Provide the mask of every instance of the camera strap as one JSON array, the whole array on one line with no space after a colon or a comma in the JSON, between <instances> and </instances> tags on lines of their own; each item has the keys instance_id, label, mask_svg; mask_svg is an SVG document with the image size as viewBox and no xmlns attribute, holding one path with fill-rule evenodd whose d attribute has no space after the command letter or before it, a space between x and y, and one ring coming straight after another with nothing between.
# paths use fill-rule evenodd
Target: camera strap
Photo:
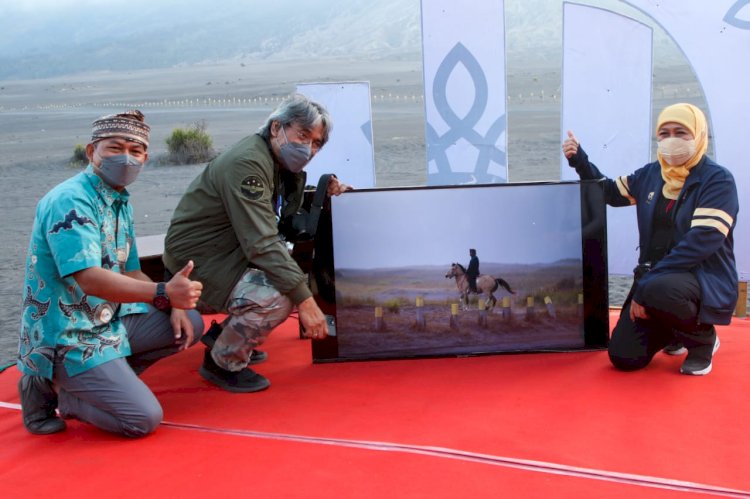
<instances>
[{"instance_id":1,"label":"camera strap","mask_svg":"<svg viewBox=\"0 0 750 499\"><path fill-rule=\"evenodd\" d=\"M331 177L335 177L335 174L323 174L319 179L309 212L307 224L307 233L312 237L314 237L317 231L318 222L326 198L328 185Z\"/></svg>"}]
</instances>

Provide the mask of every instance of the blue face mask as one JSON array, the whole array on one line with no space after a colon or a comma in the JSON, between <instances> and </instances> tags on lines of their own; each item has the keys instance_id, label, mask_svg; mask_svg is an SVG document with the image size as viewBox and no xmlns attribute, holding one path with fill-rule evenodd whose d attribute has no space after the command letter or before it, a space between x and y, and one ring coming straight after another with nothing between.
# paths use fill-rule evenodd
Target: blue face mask
<instances>
[{"instance_id":1,"label":"blue face mask","mask_svg":"<svg viewBox=\"0 0 750 499\"><path fill-rule=\"evenodd\" d=\"M300 173L310 160L312 156L311 146L304 144L290 142L287 137L283 126L281 126L281 130L287 143L280 146L280 161L286 169L294 173Z\"/></svg>"},{"instance_id":2,"label":"blue face mask","mask_svg":"<svg viewBox=\"0 0 750 499\"><path fill-rule=\"evenodd\" d=\"M102 179L109 185L114 188L124 187L134 182L142 169L143 164L135 158L127 154L119 154L101 158L101 163L98 168Z\"/></svg>"}]
</instances>

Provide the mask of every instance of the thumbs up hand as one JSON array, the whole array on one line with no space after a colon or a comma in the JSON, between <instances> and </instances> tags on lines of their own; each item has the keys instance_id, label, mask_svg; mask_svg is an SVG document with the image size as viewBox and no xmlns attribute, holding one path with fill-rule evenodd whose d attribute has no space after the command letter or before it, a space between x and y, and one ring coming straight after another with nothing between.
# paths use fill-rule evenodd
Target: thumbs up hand
<instances>
[{"instance_id":1,"label":"thumbs up hand","mask_svg":"<svg viewBox=\"0 0 750 499\"><path fill-rule=\"evenodd\" d=\"M579 146L579 142L575 136L572 131L568 130L567 133L568 138L564 140L562 146L562 150L566 158L569 159L574 156L578 152Z\"/></svg>"},{"instance_id":2,"label":"thumbs up hand","mask_svg":"<svg viewBox=\"0 0 750 499\"><path fill-rule=\"evenodd\" d=\"M181 309L194 309L202 292L202 283L188 279L194 267L194 263L191 259L179 272L178 271L166 285L166 292L173 307Z\"/></svg>"},{"instance_id":3,"label":"thumbs up hand","mask_svg":"<svg viewBox=\"0 0 750 499\"><path fill-rule=\"evenodd\" d=\"M177 274L182 275L187 278L190 274L192 271L194 267L194 263L191 259Z\"/></svg>"}]
</instances>

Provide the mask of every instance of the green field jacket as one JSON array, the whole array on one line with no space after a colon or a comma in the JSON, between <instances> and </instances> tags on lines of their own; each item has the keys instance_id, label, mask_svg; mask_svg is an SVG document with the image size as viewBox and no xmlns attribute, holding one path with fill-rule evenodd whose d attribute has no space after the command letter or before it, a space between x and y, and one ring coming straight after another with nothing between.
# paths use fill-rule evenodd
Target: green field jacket
<instances>
[{"instance_id":1,"label":"green field jacket","mask_svg":"<svg viewBox=\"0 0 750 499\"><path fill-rule=\"evenodd\" d=\"M277 226L277 215L284 217L295 213L302 204L306 177L305 173L294 174L280 168L273 158L270 146L262 136L255 134L243 139L209 163L203 171L190 185L176 207L165 239L164 264L171 273L177 272L191 259L196 264L191 278L202 282L204 286L201 300L217 311L224 311L230 292L248 267L257 268L265 272L270 282L296 304L313 295L307 285L307 277L291 257L285 243L280 239Z\"/></svg>"}]
</instances>

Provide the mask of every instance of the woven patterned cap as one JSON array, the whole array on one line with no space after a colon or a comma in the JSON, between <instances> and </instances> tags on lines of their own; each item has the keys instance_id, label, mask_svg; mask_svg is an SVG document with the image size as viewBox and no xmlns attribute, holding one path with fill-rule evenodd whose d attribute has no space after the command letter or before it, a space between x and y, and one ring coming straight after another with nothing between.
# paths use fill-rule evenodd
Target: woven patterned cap
<instances>
[{"instance_id":1,"label":"woven patterned cap","mask_svg":"<svg viewBox=\"0 0 750 499\"><path fill-rule=\"evenodd\" d=\"M141 143L148 148L149 142L150 126L144 122L144 115L138 110L130 110L123 113L104 116L93 122L92 129L92 142L111 137L120 137L124 139Z\"/></svg>"}]
</instances>

